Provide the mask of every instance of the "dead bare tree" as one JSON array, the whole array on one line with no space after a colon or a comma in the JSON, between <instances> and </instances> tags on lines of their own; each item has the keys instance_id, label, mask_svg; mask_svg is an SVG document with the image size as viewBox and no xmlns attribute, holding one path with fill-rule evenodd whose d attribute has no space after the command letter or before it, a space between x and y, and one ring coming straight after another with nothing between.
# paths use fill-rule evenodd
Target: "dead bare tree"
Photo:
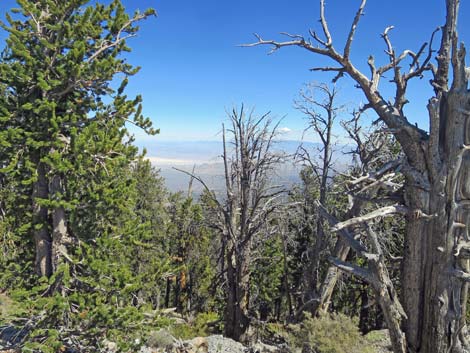
<instances>
[{"instance_id":1,"label":"dead bare tree","mask_svg":"<svg viewBox=\"0 0 470 353\"><path fill-rule=\"evenodd\" d=\"M268 113L258 118L251 112L247 115L243 107L238 111L233 109L229 116L231 125L229 129L222 128L223 152L222 157L224 165L225 185L225 191L224 198L219 200L216 194L210 190L201 178L189 173L205 187L218 215L218 222L213 226L220 231L224 247L226 282L225 335L238 341L243 340L250 321L248 314L249 304L250 266L252 258L254 240L269 224L269 218L279 207L284 191L283 187L274 185L270 182L275 166L279 164L283 158L282 154L272 151L278 125L273 125ZM233 138L227 139L228 133Z\"/></svg>"},{"instance_id":2,"label":"dead bare tree","mask_svg":"<svg viewBox=\"0 0 470 353\"><path fill-rule=\"evenodd\" d=\"M405 179L404 189L405 203L400 209L406 213L406 231L402 278L401 299L405 315L394 315L393 305L384 306L384 314L393 320L388 327L402 327L401 338L394 339L394 351L399 352L443 353L468 351L469 347L465 339L465 312L467 296L467 284L470 280L468 257L459 249L468 248L468 223L470 216L470 181L467 174L470 167L470 136L468 132L470 120L470 94L468 90L468 69L465 65L465 46L458 46L457 21L460 0L446 0L446 24L432 33L430 42L420 46L417 52L409 50L397 54L391 42L390 33L393 26L385 28L383 35L389 62L377 67L373 56L368 57L369 75L362 73L351 60L350 55L353 39L366 5L366 0L362 0L354 17L344 48L340 51L333 45L333 40L325 14L325 0L320 0L320 20L323 38L312 30L308 39L300 35L285 34L290 38L286 41L265 40L257 35L257 42L247 46L268 45L273 47L272 51L288 46L301 47L312 53L330 58L336 65L329 67L319 67L311 70L336 72L335 81L347 73L364 94L368 102L365 108L371 108L385 124L398 141L405 155L402 171ZM435 94L428 103L430 131L426 132L409 122L404 112L408 82L413 79L422 77L429 70L433 75L432 84ZM380 93L381 78L388 72L392 73L395 96L392 101L386 101ZM442 34L436 67L431 62L435 52L432 48L434 36L440 29ZM383 294L393 301L393 296L386 290ZM407 59L410 67L404 69Z\"/></svg>"},{"instance_id":3,"label":"dead bare tree","mask_svg":"<svg viewBox=\"0 0 470 353\"><path fill-rule=\"evenodd\" d=\"M403 156L396 154L394 141L379 128L371 133L363 133L359 123L360 113L354 113L351 120L342 124L356 145L354 152L358 160L355 166L346 177L349 202L349 207L344 217L345 221L339 222L327 212L323 206L319 205L319 211L327 217L332 231L340 232L340 237L337 241L334 255L330 260L334 265L329 268L323 284L325 289L322 294L326 293L331 297L333 289L341 274L338 269L357 276L370 285L376 294L376 301L381 308L385 318L395 350L406 353L406 342L401 327L403 321L406 316L392 283L387 266L392 259L387 259L382 245L390 235L384 233L380 239L376 229L381 224L380 219L392 214L408 214L408 209L402 205L403 201L403 179L398 172L402 166ZM350 249L354 250L359 257L367 261L367 270L345 262ZM327 309L329 298L323 304ZM371 220L377 227L368 225Z\"/></svg>"},{"instance_id":4,"label":"dead bare tree","mask_svg":"<svg viewBox=\"0 0 470 353\"><path fill-rule=\"evenodd\" d=\"M401 167L401 160L393 150L394 142L387 133L384 133L380 127L374 127L368 131L362 128L360 123L362 112L353 112L352 117L349 121L342 121L341 124L355 146L351 153L355 162L346 177L348 181L345 189L348 194L349 204L343 218L348 219L356 217L372 203L381 205L402 200L401 192L402 186L400 181L396 181L397 175L396 171ZM328 311L335 286L342 274L336 266L329 266L323 278L319 289L315 314L322 314ZM331 253L334 258L344 262L350 251L350 246L343 238L339 236ZM383 189L387 189L384 195ZM323 208L327 207L322 203Z\"/></svg>"},{"instance_id":5,"label":"dead bare tree","mask_svg":"<svg viewBox=\"0 0 470 353\"><path fill-rule=\"evenodd\" d=\"M318 199L320 204L326 207L327 198L331 183L329 182L333 172L333 155L335 143L333 132L333 127L339 113L344 107L336 105L337 89L324 84L310 83L300 93L300 99L295 101L295 107L307 117L308 121L306 132L313 131L315 138L320 139L320 145L315 154L302 145L297 150L296 159L311 172L319 192ZM325 238L325 224L321 214L316 215L313 228L314 232L311 243L307 245L304 258L306 259L303 273L304 293L303 304L299 313L308 310L315 314L318 306L321 260L328 243Z\"/></svg>"}]
</instances>

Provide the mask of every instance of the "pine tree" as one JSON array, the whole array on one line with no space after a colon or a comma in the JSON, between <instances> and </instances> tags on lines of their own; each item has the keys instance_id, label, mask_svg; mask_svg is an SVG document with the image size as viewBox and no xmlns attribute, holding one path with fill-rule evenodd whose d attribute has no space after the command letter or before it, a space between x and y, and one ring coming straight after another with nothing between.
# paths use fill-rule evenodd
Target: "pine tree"
<instances>
[{"instance_id":1,"label":"pine tree","mask_svg":"<svg viewBox=\"0 0 470 353\"><path fill-rule=\"evenodd\" d=\"M125 122L129 120L153 133L150 121L142 116L141 97L129 99L123 94L128 77L137 73L138 69L127 63L121 54L130 50L126 43L127 39L136 35L138 28L135 23L154 14L153 10L134 14L131 18L125 11L120 1L116 0L107 5L86 6L87 0L60 1L52 0L29 1L18 0L19 8L6 15L9 25L2 24L2 28L9 33L7 45L0 62L0 84L3 88L0 127L2 134L1 173L12 185L20 180L22 195L28 195L24 203L29 204L30 230L25 234L35 240L35 271L40 276L51 276L63 259L69 237L67 211L73 208L75 200L66 198L69 178L74 166L74 151L81 134L87 129L97 129L110 125L121 133L125 130ZM118 74L124 75L121 85L115 90L111 84L113 79L119 79ZM97 166L111 155L94 155Z\"/></svg>"},{"instance_id":2,"label":"pine tree","mask_svg":"<svg viewBox=\"0 0 470 353\"><path fill-rule=\"evenodd\" d=\"M212 282L214 275L211 258L214 250L212 244L215 235L208 229L201 204L194 201L189 190L187 197L181 191L170 196L170 206L168 211L170 219L166 232L168 251L177 270L173 279L174 285L168 282L166 296L166 306L175 306L179 312L205 312L212 308L212 302L209 297L209 288Z\"/></svg>"},{"instance_id":3,"label":"pine tree","mask_svg":"<svg viewBox=\"0 0 470 353\"><path fill-rule=\"evenodd\" d=\"M27 327L28 348L43 351L62 350L65 341L71 342L78 339L63 336L79 333L82 347L97 345L103 336L116 337L123 347L130 347L132 334L121 331L131 325L137 331L142 330L144 311L158 293L158 285L152 290L152 279L159 280L167 269L165 259L152 252L158 247L156 225L149 221L148 217L162 217L162 200L155 200L156 205L141 205L142 194L138 170L143 165L145 182L158 184L158 179L141 159L125 124L130 122L152 134L157 132L142 114L141 97L129 98L124 93L129 77L137 73L138 69L127 63L122 54L130 50L125 41L138 33L137 22L156 13L152 10L129 16L119 0L114 0L108 5L97 4L89 5L87 0L60 1L56 0L19 1L19 8L7 15L8 24L1 25L10 35L0 61L0 226L2 232L1 249L6 255L0 261L1 271L0 284L21 306L17 316L26 317L35 322L34 331ZM139 264L139 256L149 260ZM165 191L157 186L156 193Z\"/></svg>"}]
</instances>

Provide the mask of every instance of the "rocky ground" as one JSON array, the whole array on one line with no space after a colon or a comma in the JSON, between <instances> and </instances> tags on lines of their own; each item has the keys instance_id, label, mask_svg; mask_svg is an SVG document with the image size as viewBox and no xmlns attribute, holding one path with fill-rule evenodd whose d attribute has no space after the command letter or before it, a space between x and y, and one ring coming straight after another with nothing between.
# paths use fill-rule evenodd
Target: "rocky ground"
<instances>
[{"instance_id":1,"label":"rocky ground","mask_svg":"<svg viewBox=\"0 0 470 353\"><path fill-rule=\"evenodd\" d=\"M274 346L258 342L249 347L245 346L238 342L220 335L213 335L206 337L198 337L185 341L174 338L167 330L163 329L162 330L152 333L149 339L138 353L289 353L292 351L285 345ZM21 333L9 327L4 326L0 326L0 353L18 353L21 351L13 349L16 341L21 339ZM370 332L367 336L369 341L373 343L377 353L391 353L391 348L387 330ZM99 352L106 353L117 353L117 347L114 342L104 341L103 347Z\"/></svg>"},{"instance_id":2,"label":"rocky ground","mask_svg":"<svg viewBox=\"0 0 470 353\"><path fill-rule=\"evenodd\" d=\"M168 332L162 330L152 336L154 340L150 339L147 345L141 348L140 353L233 353L291 353L292 351L285 345L273 346L258 342L249 347L247 347L238 342L220 335L214 335L206 337L198 337L188 341L179 341L171 336ZM374 331L368 334L368 338L375 348L377 353L392 353L389 336L387 330L381 330L379 331Z\"/></svg>"},{"instance_id":3,"label":"rocky ground","mask_svg":"<svg viewBox=\"0 0 470 353\"><path fill-rule=\"evenodd\" d=\"M252 347L247 347L231 339L223 337L222 335L213 335L206 337L197 337L193 339L185 341L178 340L173 337L165 330L161 330L153 334L152 334L146 345L142 347L139 353L214 353L281 353L289 351L280 347L271 346L261 343L254 344Z\"/></svg>"}]
</instances>

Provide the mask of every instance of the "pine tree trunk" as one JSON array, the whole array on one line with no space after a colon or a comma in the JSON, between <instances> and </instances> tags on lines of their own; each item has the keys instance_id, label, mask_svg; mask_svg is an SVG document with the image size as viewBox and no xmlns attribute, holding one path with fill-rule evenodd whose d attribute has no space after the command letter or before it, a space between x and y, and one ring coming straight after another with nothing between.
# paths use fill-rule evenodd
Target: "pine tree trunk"
<instances>
[{"instance_id":1,"label":"pine tree trunk","mask_svg":"<svg viewBox=\"0 0 470 353\"><path fill-rule=\"evenodd\" d=\"M49 195L48 184L46 173L46 167L44 163L40 161L40 157L39 153L33 157L32 160L36 167L37 178L33 185L32 203L33 217L33 234L35 242L35 248L36 252L35 261L35 271L37 275L49 277L53 274L52 259L52 241L48 227L48 209L38 201L41 200L47 200Z\"/></svg>"},{"instance_id":2,"label":"pine tree trunk","mask_svg":"<svg viewBox=\"0 0 470 353\"><path fill-rule=\"evenodd\" d=\"M227 266L227 281L228 291L225 315L225 336L233 339L237 341L243 341L245 337L244 336L248 328L249 322L248 316L249 290L249 269L248 267L249 261L244 261L242 257L248 254L238 254L237 258L234 258L235 255L232 250L227 253L232 255L229 259Z\"/></svg>"},{"instance_id":3,"label":"pine tree trunk","mask_svg":"<svg viewBox=\"0 0 470 353\"><path fill-rule=\"evenodd\" d=\"M229 249L227 252L227 299L225 311L224 325L225 332L225 336L231 338L235 340L239 340L240 336L237 319L238 315L237 316L238 304L238 290L236 262L235 256L233 250Z\"/></svg>"},{"instance_id":4,"label":"pine tree trunk","mask_svg":"<svg viewBox=\"0 0 470 353\"><path fill-rule=\"evenodd\" d=\"M243 250L241 255L242 259L239 263L238 274L238 292L237 290L238 298L237 297L238 303L236 314L237 321L239 324L239 332L240 336L238 337L240 341L245 341L245 334L248 328L249 324L248 312L249 304L250 271L249 266L251 262L251 252L248 247Z\"/></svg>"},{"instance_id":5,"label":"pine tree trunk","mask_svg":"<svg viewBox=\"0 0 470 353\"><path fill-rule=\"evenodd\" d=\"M66 212L63 206L59 206L52 210L52 250L52 271L55 272L61 261L61 259L66 253L66 248L65 243L67 239ZM63 192L62 182L60 177L56 175L57 176L52 177L52 180L50 184L50 191L51 195L56 195L61 196Z\"/></svg>"}]
</instances>

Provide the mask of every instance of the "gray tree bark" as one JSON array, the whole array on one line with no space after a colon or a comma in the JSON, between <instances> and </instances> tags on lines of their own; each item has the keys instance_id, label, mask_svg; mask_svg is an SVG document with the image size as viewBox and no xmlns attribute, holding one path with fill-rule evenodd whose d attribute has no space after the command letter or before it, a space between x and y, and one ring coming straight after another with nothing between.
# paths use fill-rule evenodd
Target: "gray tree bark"
<instances>
[{"instance_id":1,"label":"gray tree bark","mask_svg":"<svg viewBox=\"0 0 470 353\"><path fill-rule=\"evenodd\" d=\"M35 256L35 271L37 275L49 277L53 273L52 260L52 239L49 232L48 211L47 207L41 204L41 200L48 200L49 195L48 182L46 171L46 167L44 163L40 161L39 153L32 158L37 167L36 170L36 180L33 185L32 203L33 215L33 235L35 242L36 255Z\"/></svg>"},{"instance_id":2,"label":"gray tree bark","mask_svg":"<svg viewBox=\"0 0 470 353\"><path fill-rule=\"evenodd\" d=\"M52 271L55 272L63 259L67 252L66 248L66 244L68 237L67 235L66 214L65 210L63 206L57 206L52 211L52 248L51 246ZM55 198L60 199L63 193L62 181L60 176L56 175L52 177L50 185L50 194Z\"/></svg>"}]
</instances>

